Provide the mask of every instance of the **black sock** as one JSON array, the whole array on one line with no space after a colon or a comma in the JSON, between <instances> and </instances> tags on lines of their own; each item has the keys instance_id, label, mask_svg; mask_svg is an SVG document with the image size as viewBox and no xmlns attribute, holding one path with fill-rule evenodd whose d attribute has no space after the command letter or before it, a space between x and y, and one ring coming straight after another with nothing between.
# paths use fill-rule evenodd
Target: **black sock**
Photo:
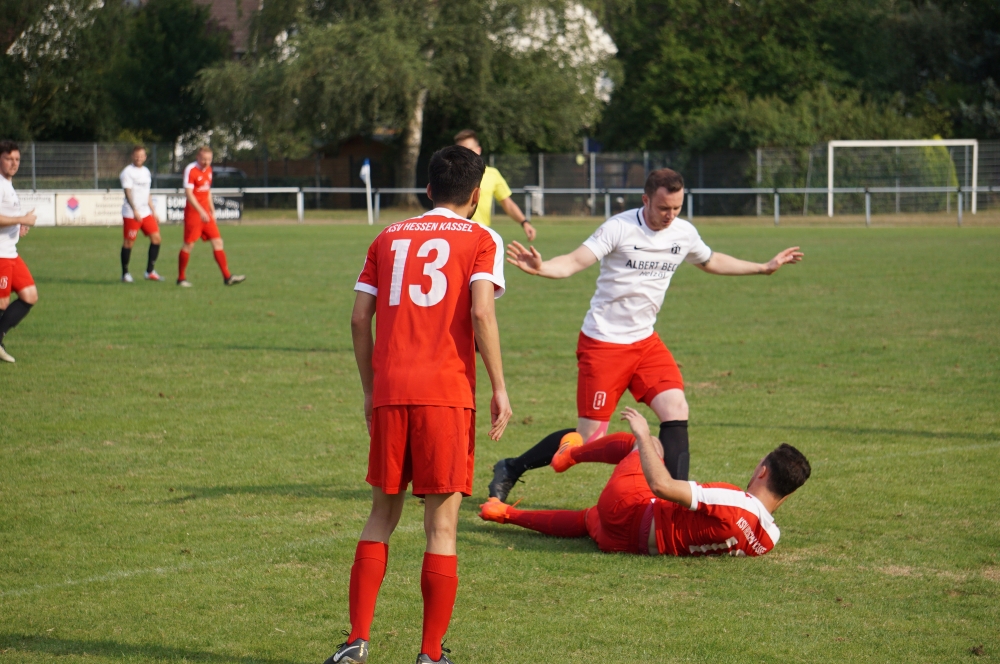
<instances>
[{"instance_id":1,"label":"black sock","mask_svg":"<svg viewBox=\"0 0 1000 664\"><path fill-rule=\"evenodd\" d=\"M150 273L154 271L155 263L158 257L160 246L159 244L150 244L149 249L147 267L145 272Z\"/></svg>"},{"instance_id":2,"label":"black sock","mask_svg":"<svg viewBox=\"0 0 1000 664\"><path fill-rule=\"evenodd\" d=\"M530 449L518 457L507 461L508 468L519 476L525 471L550 465L553 457L558 449L562 437L568 433L575 431L574 427L551 433Z\"/></svg>"},{"instance_id":3,"label":"black sock","mask_svg":"<svg viewBox=\"0 0 1000 664\"><path fill-rule=\"evenodd\" d=\"M10 304L0 319L0 343L2 341L7 332L18 324L29 312L33 305L27 304L22 299L18 299Z\"/></svg>"},{"instance_id":4,"label":"black sock","mask_svg":"<svg viewBox=\"0 0 1000 664\"><path fill-rule=\"evenodd\" d=\"M689 453L688 420L674 420L661 423L659 432L659 436L664 452L664 463L673 478L680 480L688 480L689 466Z\"/></svg>"},{"instance_id":5,"label":"black sock","mask_svg":"<svg viewBox=\"0 0 1000 664\"><path fill-rule=\"evenodd\" d=\"M129 265L131 253L131 248L122 247L121 252L121 257L122 271L123 275L128 272Z\"/></svg>"}]
</instances>

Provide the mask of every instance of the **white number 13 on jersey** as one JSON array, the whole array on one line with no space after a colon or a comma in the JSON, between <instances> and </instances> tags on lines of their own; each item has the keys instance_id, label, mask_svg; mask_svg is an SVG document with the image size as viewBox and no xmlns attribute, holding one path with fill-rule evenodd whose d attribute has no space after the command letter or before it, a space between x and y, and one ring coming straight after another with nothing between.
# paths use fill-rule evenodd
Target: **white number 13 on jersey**
<instances>
[{"instance_id":1,"label":"white number 13 on jersey","mask_svg":"<svg viewBox=\"0 0 1000 664\"><path fill-rule=\"evenodd\" d=\"M450 246L445 239L430 239L423 243L417 251L417 257L424 258L429 256L431 251L437 251L437 257L424 265L423 274L431 278L431 286L428 292L424 293L421 285L411 284L408 288L409 297L417 306L428 307L433 306L442 301L447 291L447 277L440 270L448 261L450 254ZM402 293L404 270L411 241L401 239L392 241L391 250L394 254L389 300L389 306L399 306Z\"/></svg>"}]
</instances>

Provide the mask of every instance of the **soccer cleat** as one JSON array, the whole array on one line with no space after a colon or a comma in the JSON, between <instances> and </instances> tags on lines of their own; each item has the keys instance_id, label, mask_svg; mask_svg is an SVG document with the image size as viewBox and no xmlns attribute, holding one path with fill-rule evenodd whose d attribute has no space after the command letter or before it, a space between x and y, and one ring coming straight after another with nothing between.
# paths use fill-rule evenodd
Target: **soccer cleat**
<instances>
[{"instance_id":1,"label":"soccer cleat","mask_svg":"<svg viewBox=\"0 0 1000 664\"><path fill-rule=\"evenodd\" d=\"M178 279L176 283L178 287L190 288L193 284L185 279Z\"/></svg>"},{"instance_id":2,"label":"soccer cleat","mask_svg":"<svg viewBox=\"0 0 1000 664\"><path fill-rule=\"evenodd\" d=\"M582 437L578 432L571 432L564 435L560 441L560 445L552 460L551 465L557 474L565 471L577 463L572 459L571 450L584 444Z\"/></svg>"},{"instance_id":3,"label":"soccer cleat","mask_svg":"<svg viewBox=\"0 0 1000 664\"><path fill-rule=\"evenodd\" d=\"M149 272L145 272L145 279L152 281L163 281L162 277L155 271Z\"/></svg>"},{"instance_id":4,"label":"soccer cleat","mask_svg":"<svg viewBox=\"0 0 1000 664\"><path fill-rule=\"evenodd\" d=\"M224 284L228 286L235 285L243 282L247 279L245 275L231 275L230 277L224 280Z\"/></svg>"},{"instance_id":5,"label":"soccer cleat","mask_svg":"<svg viewBox=\"0 0 1000 664\"><path fill-rule=\"evenodd\" d=\"M490 497L486 503L480 505L481 511L479 515L482 520L491 521L502 524L506 522L507 513L509 506L495 497Z\"/></svg>"},{"instance_id":6,"label":"soccer cleat","mask_svg":"<svg viewBox=\"0 0 1000 664\"><path fill-rule=\"evenodd\" d=\"M416 664L454 664L447 656L445 653L450 653L450 650L442 648L442 654L440 660L434 660L424 653L420 653L417 658Z\"/></svg>"},{"instance_id":7,"label":"soccer cleat","mask_svg":"<svg viewBox=\"0 0 1000 664\"><path fill-rule=\"evenodd\" d=\"M130 273L126 272L121 276L121 281L124 283L134 283L134 280Z\"/></svg>"},{"instance_id":8,"label":"soccer cleat","mask_svg":"<svg viewBox=\"0 0 1000 664\"><path fill-rule=\"evenodd\" d=\"M0 342L0 360L10 363L14 363L16 362L15 358L8 353L2 342Z\"/></svg>"},{"instance_id":9,"label":"soccer cleat","mask_svg":"<svg viewBox=\"0 0 1000 664\"><path fill-rule=\"evenodd\" d=\"M358 638L349 643L345 642L338 645L338 650L330 657L326 660L325 664L364 664L367 662L369 650L369 641Z\"/></svg>"},{"instance_id":10,"label":"soccer cleat","mask_svg":"<svg viewBox=\"0 0 1000 664\"><path fill-rule=\"evenodd\" d=\"M515 483L519 480L519 476L513 474L508 464L509 459L502 459L493 466L494 476L489 485L489 497L496 498L502 502L506 502L509 493L512 489Z\"/></svg>"}]
</instances>

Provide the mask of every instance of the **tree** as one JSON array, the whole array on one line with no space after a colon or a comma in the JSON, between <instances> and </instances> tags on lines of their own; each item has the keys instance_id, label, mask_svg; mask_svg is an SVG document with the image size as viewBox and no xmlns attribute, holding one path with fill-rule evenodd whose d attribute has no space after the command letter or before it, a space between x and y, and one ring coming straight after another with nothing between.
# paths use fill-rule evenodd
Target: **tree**
<instances>
[{"instance_id":1,"label":"tree","mask_svg":"<svg viewBox=\"0 0 1000 664\"><path fill-rule=\"evenodd\" d=\"M487 147L558 149L572 147L581 129L595 123L603 106L598 85L601 75L607 72L614 45L590 43L601 33L592 14L571 3L511 0L483 3L472 0L427 0L352 2L328 1L267 7L256 17L255 35L258 51L243 63L229 63L208 69L200 75L200 88L216 121L234 138L254 140L286 150L305 149L314 142L338 142L355 134L395 133L398 143L397 185L409 188L416 184L416 163L428 132L427 120L432 120L435 143L450 142L450 133L470 123L482 131Z\"/></svg>"},{"instance_id":2,"label":"tree","mask_svg":"<svg viewBox=\"0 0 1000 664\"><path fill-rule=\"evenodd\" d=\"M229 34L210 21L209 9L190 0L150 0L127 16L123 44L109 73L109 90L119 126L149 140L173 141L184 132L202 125L207 119L203 104L191 88L197 72L225 58L229 53Z\"/></svg>"}]
</instances>

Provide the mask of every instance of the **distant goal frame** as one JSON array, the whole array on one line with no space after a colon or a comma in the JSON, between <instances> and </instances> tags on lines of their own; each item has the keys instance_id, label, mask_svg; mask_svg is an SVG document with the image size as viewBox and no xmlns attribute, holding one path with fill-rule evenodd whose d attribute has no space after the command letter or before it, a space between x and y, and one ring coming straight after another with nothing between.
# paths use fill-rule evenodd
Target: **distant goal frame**
<instances>
[{"instance_id":1,"label":"distant goal frame","mask_svg":"<svg viewBox=\"0 0 1000 664\"><path fill-rule=\"evenodd\" d=\"M972 214L977 214L977 187L979 142L975 139L899 139L897 140L834 140L828 141L828 167L827 190L828 216L832 218L834 214L834 167L835 161L834 152L837 147L965 147L972 146L971 199L970 210Z\"/></svg>"}]
</instances>

